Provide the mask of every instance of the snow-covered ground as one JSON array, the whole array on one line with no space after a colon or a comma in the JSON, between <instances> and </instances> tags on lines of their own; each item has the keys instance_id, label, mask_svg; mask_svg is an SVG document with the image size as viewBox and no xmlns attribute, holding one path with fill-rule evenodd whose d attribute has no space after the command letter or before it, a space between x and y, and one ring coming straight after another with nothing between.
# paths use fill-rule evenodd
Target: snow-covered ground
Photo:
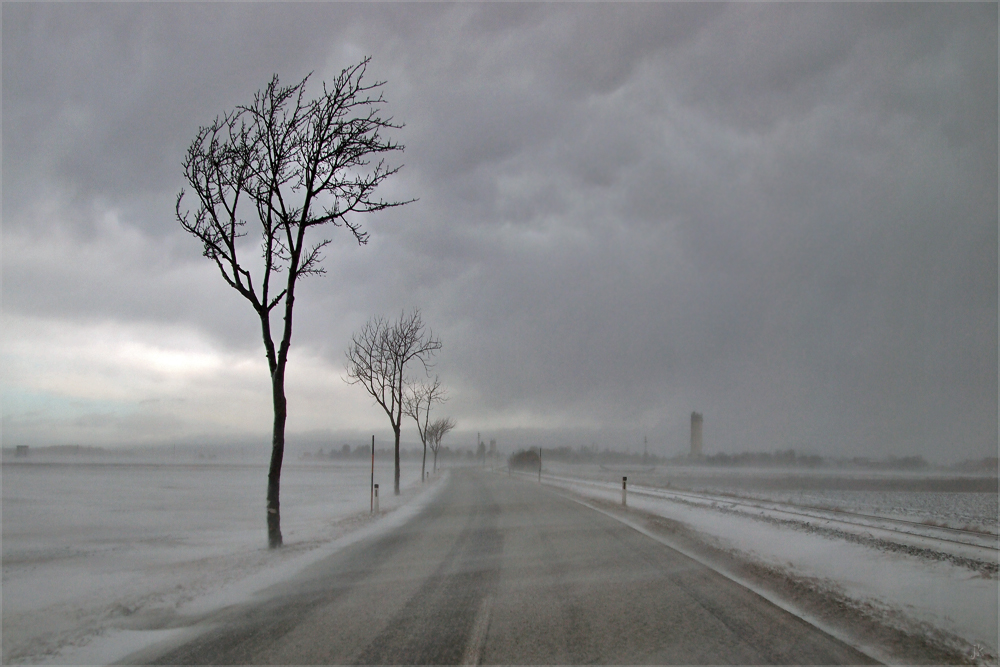
<instances>
[{"instance_id":1,"label":"snow-covered ground","mask_svg":"<svg viewBox=\"0 0 1000 667\"><path fill-rule=\"evenodd\" d=\"M827 496L837 498L830 508L853 513L824 511L821 492L755 490L745 475L738 493L731 493L723 481L711 489L677 490L646 471L642 484L629 484L628 506L678 522L718 550L781 572L844 599L879 621L962 653L975 662L997 664L998 602L996 519L997 495L988 493L956 494L931 491L921 499L919 491L896 492L894 500L907 502L903 513L873 502L879 492L868 489L855 493L828 489ZM576 466L546 463L543 482L581 496L620 503L622 471L599 470L597 466ZM966 533L933 525L926 517L949 517L990 531L986 534ZM892 652L875 650L883 658L892 658Z\"/></svg>"},{"instance_id":2,"label":"snow-covered ground","mask_svg":"<svg viewBox=\"0 0 1000 667\"><path fill-rule=\"evenodd\" d=\"M404 461L401 497L392 496L392 463L376 461L376 480L383 489L379 519L368 515L370 470L366 462L286 462L282 480L282 524L286 548L268 551L264 523L265 466L234 462L193 462L189 465L82 458L28 462L5 460L2 472L3 524L2 646L4 663L98 664L110 662L184 629L164 629L175 614L190 615L240 601L347 544L400 524L432 498L439 484L419 485L419 464ZM722 551L776 569L850 601L882 622L925 636L986 663L997 662L997 493L905 490L877 491L878 475L860 475L864 488L847 491L820 478L824 473L724 472L691 468L670 473L630 473L629 506L685 524L706 543ZM587 497L620 502L620 471L546 463L545 483ZM955 532L935 523L976 526L985 534ZM892 484L920 476L887 476Z\"/></svg>"},{"instance_id":3,"label":"snow-covered ground","mask_svg":"<svg viewBox=\"0 0 1000 667\"><path fill-rule=\"evenodd\" d=\"M186 464L146 463L59 458L30 463L5 461L2 471L2 595L3 663L97 664L113 661L172 632L148 629L163 626L164 615L210 609L237 601L349 543L400 523L427 500L438 484L421 488L419 463L404 462L401 478L402 496L392 495L392 462L376 460L375 481L381 486L380 518L370 517L370 463L285 463L282 477L281 516L285 548L275 551L266 549L265 508L266 466L241 463L201 462Z\"/></svg>"}]
</instances>

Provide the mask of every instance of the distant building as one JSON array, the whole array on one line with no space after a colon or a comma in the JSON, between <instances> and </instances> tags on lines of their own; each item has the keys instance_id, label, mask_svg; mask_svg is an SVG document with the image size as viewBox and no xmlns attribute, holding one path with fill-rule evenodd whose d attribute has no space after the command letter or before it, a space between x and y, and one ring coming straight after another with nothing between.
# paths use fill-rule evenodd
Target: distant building
<instances>
[{"instance_id":1,"label":"distant building","mask_svg":"<svg viewBox=\"0 0 1000 667\"><path fill-rule=\"evenodd\" d=\"M703 415L697 412L692 412L691 417L690 448L690 458L700 458L702 455L703 437L702 439L703 421Z\"/></svg>"}]
</instances>

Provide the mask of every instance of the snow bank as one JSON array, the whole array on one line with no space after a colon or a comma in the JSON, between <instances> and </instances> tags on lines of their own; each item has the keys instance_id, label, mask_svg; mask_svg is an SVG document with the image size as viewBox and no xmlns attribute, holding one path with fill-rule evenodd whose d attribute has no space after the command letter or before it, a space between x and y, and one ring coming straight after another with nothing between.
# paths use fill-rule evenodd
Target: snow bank
<instances>
[{"instance_id":1,"label":"snow bank","mask_svg":"<svg viewBox=\"0 0 1000 667\"><path fill-rule=\"evenodd\" d=\"M984 663L996 664L998 620L998 584L995 567L990 575L943 559L929 558L904 551L878 548L879 539L864 543L837 538L835 531L816 530L822 520L791 522L765 512L747 513L730 511L726 502L693 504L684 500L641 494L642 487L630 485L628 506L684 524L708 544L738 557L774 568L847 598L893 627L916 631ZM571 467L559 467L559 476L543 475L543 482L583 496L621 503L621 484L597 483L591 479L573 479ZM992 550L992 562L996 564L997 552ZM659 494L663 489L648 489Z\"/></svg>"}]
</instances>

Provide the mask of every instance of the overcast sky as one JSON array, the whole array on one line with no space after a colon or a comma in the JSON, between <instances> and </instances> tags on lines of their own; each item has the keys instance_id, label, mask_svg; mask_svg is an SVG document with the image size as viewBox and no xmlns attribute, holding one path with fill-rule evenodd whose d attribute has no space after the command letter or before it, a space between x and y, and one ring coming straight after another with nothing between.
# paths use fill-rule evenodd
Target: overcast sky
<instances>
[{"instance_id":1,"label":"overcast sky","mask_svg":"<svg viewBox=\"0 0 1000 667\"><path fill-rule=\"evenodd\" d=\"M921 455L936 462L997 454L998 198L997 5L409 4L3 4L3 444L127 445L184 442L266 442L270 435L269 381L256 316L174 219L183 154L200 126L249 99L276 73L289 84L312 72L316 84L370 54L369 78L385 80L386 110L401 124L403 171L386 183L382 195L420 201L359 220L372 237L362 248L343 230L332 230L325 274L300 286L288 378L290 443L301 447L373 432L388 441L388 420L361 388L344 384L344 352L351 334L371 316L418 308L444 344L435 366L452 399L438 411L460 422L452 446L497 436L503 449L530 444L597 445L670 454L686 451L691 410L703 412L706 453L789 448L835 456Z\"/></svg>"}]
</instances>

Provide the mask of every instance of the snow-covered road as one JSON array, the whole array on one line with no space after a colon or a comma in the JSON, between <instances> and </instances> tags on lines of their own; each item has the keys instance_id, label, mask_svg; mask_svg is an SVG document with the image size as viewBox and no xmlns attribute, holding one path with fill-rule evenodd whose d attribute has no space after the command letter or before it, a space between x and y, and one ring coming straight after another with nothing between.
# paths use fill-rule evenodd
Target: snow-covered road
<instances>
[{"instance_id":1,"label":"snow-covered road","mask_svg":"<svg viewBox=\"0 0 1000 667\"><path fill-rule=\"evenodd\" d=\"M872 664L873 658L718 573L603 514L564 499L548 487L475 469L455 470L433 504L391 534L351 546L244 604L204 618L187 615L183 620L200 630L195 636L127 656L126 661L141 664L779 664Z\"/></svg>"}]
</instances>

